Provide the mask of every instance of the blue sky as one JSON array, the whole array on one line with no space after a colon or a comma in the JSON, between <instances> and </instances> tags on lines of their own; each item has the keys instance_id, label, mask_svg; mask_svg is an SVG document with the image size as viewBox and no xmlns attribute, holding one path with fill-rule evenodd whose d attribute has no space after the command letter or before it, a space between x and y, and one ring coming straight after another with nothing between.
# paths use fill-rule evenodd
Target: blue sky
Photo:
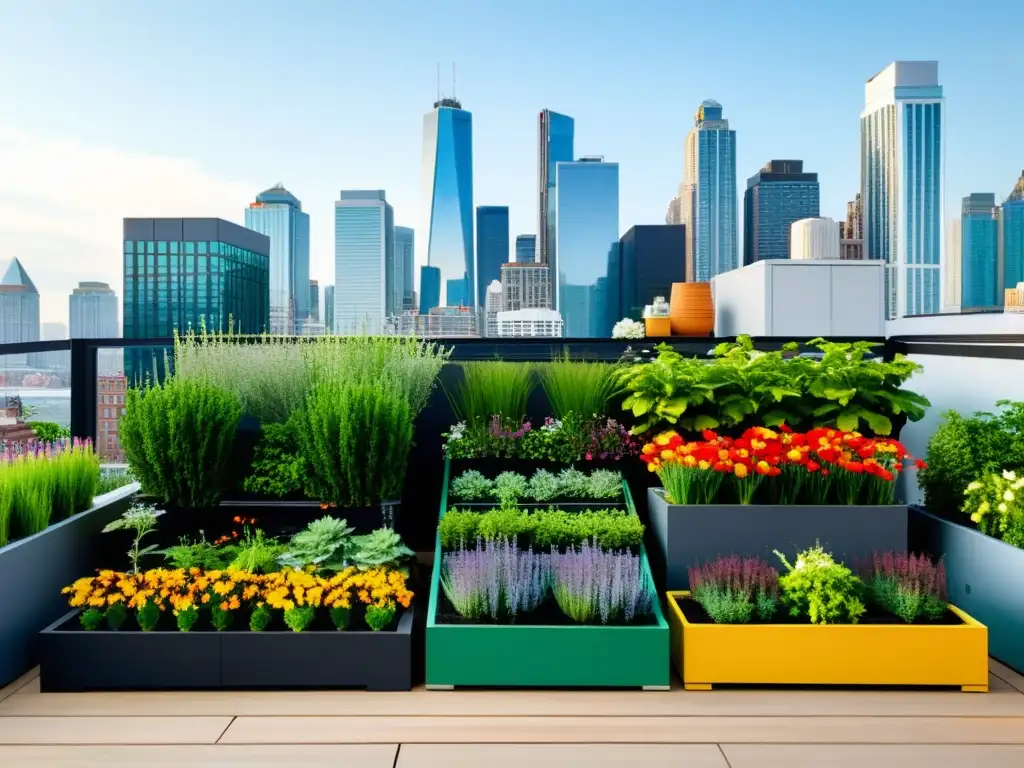
<instances>
[{"instance_id":1,"label":"blue sky","mask_svg":"<svg viewBox=\"0 0 1024 768\"><path fill-rule=\"evenodd\" d=\"M974 190L1006 195L1024 167L1024 87L1024 2L993 0L982 14L950 0L863 0L852 2L721 0L712 4L663 0L432 1L266 0L0 0L0 260L20 255L43 295L43 319L66 320L66 294L79 279L105 279L120 293L119 220L126 215L222 215L242 222L244 207L257 192L282 180L312 216L312 276L333 283L333 203L340 188L384 188L401 224L417 226L423 115L435 99L438 61L445 93L451 92L451 62L457 63L457 95L474 117L475 205L509 205L512 234L536 231L536 119L544 106L576 117L576 154L600 154L620 164L620 231L638 223L660 223L682 176L682 143L702 99L717 99L737 133L739 187L770 158L800 158L821 180L822 214L840 218L859 185L858 121L867 79L895 59L937 59L947 101L946 217Z\"/></svg>"}]
</instances>

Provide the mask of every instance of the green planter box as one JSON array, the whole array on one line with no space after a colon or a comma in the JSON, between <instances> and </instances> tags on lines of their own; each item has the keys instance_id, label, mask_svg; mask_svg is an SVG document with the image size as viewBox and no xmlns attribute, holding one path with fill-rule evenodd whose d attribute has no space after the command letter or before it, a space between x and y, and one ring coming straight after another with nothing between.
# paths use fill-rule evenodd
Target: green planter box
<instances>
[{"instance_id":1,"label":"green planter box","mask_svg":"<svg viewBox=\"0 0 1024 768\"><path fill-rule=\"evenodd\" d=\"M670 630L656 598L653 607L656 623L638 626L466 625L438 623L437 618L441 594L440 579L442 558L439 536L436 543L426 631L426 684L428 689L440 690L463 686L486 687L568 687L668 689L670 682ZM446 465L440 515L444 515L447 508L447 491L450 467ZM651 575L646 553L641 550L642 567ZM624 485L628 509L634 510L628 487Z\"/></svg>"}]
</instances>

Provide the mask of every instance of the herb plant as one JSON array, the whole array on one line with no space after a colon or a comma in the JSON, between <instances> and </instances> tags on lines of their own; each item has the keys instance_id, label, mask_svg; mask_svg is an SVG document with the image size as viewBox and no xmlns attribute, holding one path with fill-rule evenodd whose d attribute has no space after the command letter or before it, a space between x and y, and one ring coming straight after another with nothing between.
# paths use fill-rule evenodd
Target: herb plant
<instances>
[{"instance_id":1,"label":"herb plant","mask_svg":"<svg viewBox=\"0 0 1024 768\"><path fill-rule=\"evenodd\" d=\"M527 491L527 482L525 478L517 473L513 472L502 472L496 478L494 483L493 494L502 505L514 504L526 495Z\"/></svg>"},{"instance_id":2,"label":"herb plant","mask_svg":"<svg viewBox=\"0 0 1024 768\"><path fill-rule=\"evenodd\" d=\"M798 554L795 563L791 565L784 555L776 549L775 553L788 571L779 577L782 603L787 606L791 617L808 619L812 624L856 623L865 612L865 607L861 599L864 586L860 579L846 566L837 562L819 545Z\"/></svg>"},{"instance_id":3,"label":"herb plant","mask_svg":"<svg viewBox=\"0 0 1024 768\"><path fill-rule=\"evenodd\" d=\"M616 471L599 469L592 472L588 478L588 489L587 494L588 498L596 500L614 500L622 498L622 479Z\"/></svg>"},{"instance_id":4,"label":"herb plant","mask_svg":"<svg viewBox=\"0 0 1024 768\"><path fill-rule=\"evenodd\" d=\"M963 509L985 534L998 538L1013 546L1024 549L1024 474L1006 470L1001 473L989 473L967 485Z\"/></svg>"},{"instance_id":5,"label":"herb plant","mask_svg":"<svg viewBox=\"0 0 1024 768\"><path fill-rule=\"evenodd\" d=\"M565 553L551 553L552 591L559 608L571 619L579 624L602 623L620 620L629 623L636 617L650 613L653 602L653 587L639 557L628 552L608 552L593 544L584 541L578 548L569 548Z\"/></svg>"},{"instance_id":6,"label":"herb plant","mask_svg":"<svg viewBox=\"0 0 1024 768\"><path fill-rule=\"evenodd\" d=\"M527 497L533 501L540 502L552 501L559 496L561 489L557 476L552 472L542 469L535 472L528 482Z\"/></svg>"},{"instance_id":7,"label":"herb plant","mask_svg":"<svg viewBox=\"0 0 1024 768\"><path fill-rule=\"evenodd\" d=\"M779 575L777 570L758 558L741 558L737 556L721 558L689 570L690 591L693 598L716 624L740 624L752 621L768 621L776 614L779 598Z\"/></svg>"},{"instance_id":8,"label":"herb plant","mask_svg":"<svg viewBox=\"0 0 1024 768\"><path fill-rule=\"evenodd\" d=\"M256 446L250 474L244 481L244 490L251 493L272 498L282 498L303 493L307 466L303 455L300 451L295 431L297 424L294 420L287 423L267 423L262 425L261 436Z\"/></svg>"},{"instance_id":9,"label":"herb plant","mask_svg":"<svg viewBox=\"0 0 1024 768\"><path fill-rule=\"evenodd\" d=\"M489 361L461 363L462 381L446 390L453 409L460 420L472 425L485 423L494 416L521 423L526 415L529 396L536 384L532 374L531 365L527 363Z\"/></svg>"},{"instance_id":10,"label":"herb plant","mask_svg":"<svg viewBox=\"0 0 1024 768\"><path fill-rule=\"evenodd\" d=\"M882 609L910 623L924 619L934 621L939 619L946 613L947 605L945 568L942 562L935 563L927 556L904 552L874 553L871 565L865 577L868 598Z\"/></svg>"},{"instance_id":11,"label":"herb plant","mask_svg":"<svg viewBox=\"0 0 1024 768\"><path fill-rule=\"evenodd\" d=\"M560 495L568 498L579 499L586 499L589 495L590 487L589 480L586 474L581 471L574 468L568 468L561 471L558 476Z\"/></svg>"},{"instance_id":12,"label":"herb plant","mask_svg":"<svg viewBox=\"0 0 1024 768\"><path fill-rule=\"evenodd\" d=\"M163 513L156 510L155 506L144 504L133 504L121 517L108 524L102 529L102 533L107 533L125 530L135 533L132 545L127 554L131 564L131 574L139 574L139 562L143 556L153 552L157 549L156 545L149 545L140 549L141 540L147 535L155 531L157 526L157 517Z\"/></svg>"},{"instance_id":13,"label":"herb plant","mask_svg":"<svg viewBox=\"0 0 1024 768\"><path fill-rule=\"evenodd\" d=\"M643 539L644 526L638 517L621 510L588 510L580 512L569 512L553 509L532 511L511 507L482 512L452 509L442 517L438 527L442 549L449 550L462 546L471 547L478 538L488 541L514 540L524 547L531 546L540 551L580 546L584 542L596 542L602 549L638 551Z\"/></svg>"},{"instance_id":14,"label":"herb plant","mask_svg":"<svg viewBox=\"0 0 1024 768\"><path fill-rule=\"evenodd\" d=\"M575 361L567 353L562 359L549 363L539 364L538 369L539 379L556 419L564 419L572 413L586 418L606 415L608 401L615 395L618 387L616 367L612 364Z\"/></svg>"},{"instance_id":15,"label":"herb plant","mask_svg":"<svg viewBox=\"0 0 1024 768\"><path fill-rule=\"evenodd\" d=\"M230 565L232 569L245 571L251 573L269 573L277 570L277 559L286 549L274 538L268 538L261 529L257 529L252 533L247 527L237 547L237 553Z\"/></svg>"},{"instance_id":16,"label":"herb plant","mask_svg":"<svg viewBox=\"0 0 1024 768\"><path fill-rule=\"evenodd\" d=\"M236 552L236 548L218 547L206 540L203 531L199 531L199 539L193 542L187 537L181 537L178 544L162 550L155 550L154 554L162 555L172 568L186 570L197 568L204 570L219 570L227 566L233 558Z\"/></svg>"},{"instance_id":17,"label":"herb plant","mask_svg":"<svg viewBox=\"0 0 1024 768\"><path fill-rule=\"evenodd\" d=\"M345 567L347 556L352 545L352 534L355 529L347 525L347 521L326 516L309 524L306 529L294 535L288 543L285 550L278 558L278 562L283 566L300 570L312 565L324 570L339 571Z\"/></svg>"},{"instance_id":18,"label":"herb plant","mask_svg":"<svg viewBox=\"0 0 1024 768\"><path fill-rule=\"evenodd\" d=\"M442 549L447 550L452 550L462 546L471 546L478 538L477 534L482 515L470 510L450 509L440 520L438 526L438 532Z\"/></svg>"},{"instance_id":19,"label":"herb plant","mask_svg":"<svg viewBox=\"0 0 1024 768\"><path fill-rule=\"evenodd\" d=\"M494 483L477 470L467 470L451 481L450 492L452 498L469 502L486 500L492 496Z\"/></svg>"},{"instance_id":20,"label":"herb plant","mask_svg":"<svg viewBox=\"0 0 1024 768\"><path fill-rule=\"evenodd\" d=\"M399 570L405 573L404 562L416 554L407 547L400 536L393 530L389 528L379 528L366 535L352 537L352 554L350 559L353 565L362 570L366 570L384 568L390 570Z\"/></svg>"},{"instance_id":21,"label":"herb plant","mask_svg":"<svg viewBox=\"0 0 1024 768\"><path fill-rule=\"evenodd\" d=\"M440 582L445 595L459 615L472 621L513 622L520 613L529 613L537 608L545 594L550 576L549 556L519 549L514 541L500 540L489 542L480 542L475 549L460 549L444 554Z\"/></svg>"}]
</instances>

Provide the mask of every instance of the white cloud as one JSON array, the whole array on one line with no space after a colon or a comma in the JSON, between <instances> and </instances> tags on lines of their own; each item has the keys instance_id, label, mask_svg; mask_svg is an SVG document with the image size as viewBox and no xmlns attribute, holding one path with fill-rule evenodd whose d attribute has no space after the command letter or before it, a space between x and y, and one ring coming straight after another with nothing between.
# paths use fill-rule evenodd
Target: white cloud
<instances>
[{"instance_id":1,"label":"white cloud","mask_svg":"<svg viewBox=\"0 0 1024 768\"><path fill-rule=\"evenodd\" d=\"M258 186L219 179L191 159L156 156L85 144L74 140L42 138L0 125L0 264L17 255L40 291L42 320L67 322L68 294L80 280L100 280L110 283L120 296L122 288L121 244L123 217L219 217L243 224L245 206Z\"/></svg>"}]
</instances>

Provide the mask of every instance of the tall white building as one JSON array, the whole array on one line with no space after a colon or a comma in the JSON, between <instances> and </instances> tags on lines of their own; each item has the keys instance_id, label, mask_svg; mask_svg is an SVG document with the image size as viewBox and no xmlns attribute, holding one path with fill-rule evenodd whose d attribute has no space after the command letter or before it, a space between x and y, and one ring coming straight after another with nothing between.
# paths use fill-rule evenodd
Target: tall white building
<instances>
[{"instance_id":1,"label":"tall white building","mask_svg":"<svg viewBox=\"0 0 1024 768\"><path fill-rule=\"evenodd\" d=\"M393 208L387 203L384 190L342 190L335 204L335 251L334 332L341 335L366 334L374 335L382 333L385 318L401 313L401 305L395 306L396 298L401 301L401 291L394 288L402 285L402 268L395 258Z\"/></svg>"},{"instance_id":2,"label":"tall white building","mask_svg":"<svg viewBox=\"0 0 1024 768\"><path fill-rule=\"evenodd\" d=\"M813 259L836 260L840 259L840 230L838 222L828 217L817 217L798 220L791 225L789 259Z\"/></svg>"},{"instance_id":3,"label":"tall white building","mask_svg":"<svg viewBox=\"0 0 1024 768\"><path fill-rule=\"evenodd\" d=\"M938 80L938 63L934 61L895 61L866 82L865 107L861 115L861 177L865 258L886 262L886 310L888 319L939 312L942 300L942 234L944 185L943 92Z\"/></svg>"},{"instance_id":4,"label":"tall white building","mask_svg":"<svg viewBox=\"0 0 1024 768\"><path fill-rule=\"evenodd\" d=\"M118 297L108 284L102 282L84 281L74 288L69 298L70 338L116 338L121 336L118 319ZM117 349L102 348L97 351L98 374L106 376L123 373L123 350Z\"/></svg>"},{"instance_id":5,"label":"tall white building","mask_svg":"<svg viewBox=\"0 0 1024 768\"><path fill-rule=\"evenodd\" d=\"M962 218L956 218L948 221L946 226L945 247L945 261L942 312L959 313L962 300Z\"/></svg>"}]
</instances>

